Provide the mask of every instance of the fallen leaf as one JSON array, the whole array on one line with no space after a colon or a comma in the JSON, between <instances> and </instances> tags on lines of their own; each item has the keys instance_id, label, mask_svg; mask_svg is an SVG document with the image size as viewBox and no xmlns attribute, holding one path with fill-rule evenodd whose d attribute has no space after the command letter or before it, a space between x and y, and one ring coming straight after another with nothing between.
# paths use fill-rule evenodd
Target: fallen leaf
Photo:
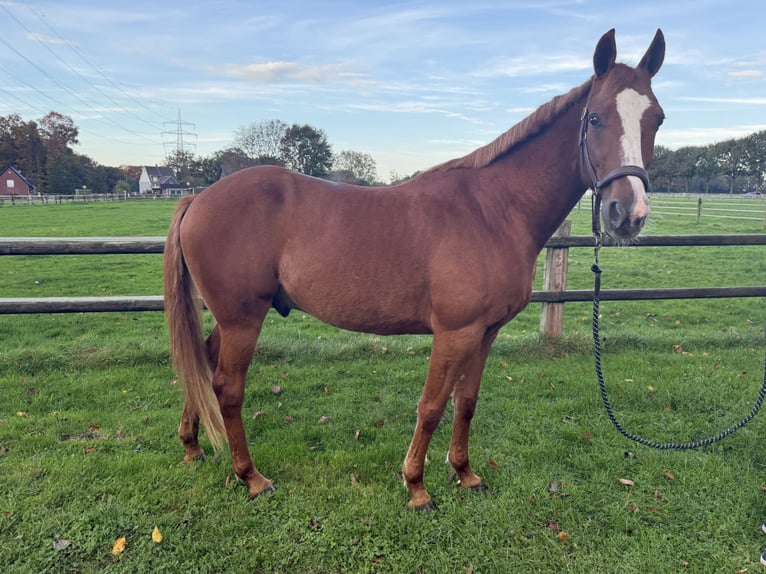
<instances>
[{"instance_id":1,"label":"fallen leaf","mask_svg":"<svg viewBox=\"0 0 766 574\"><path fill-rule=\"evenodd\" d=\"M324 424L328 422L329 421L329 417L325 416L321 416L318 421L319 424Z\"/></svg>"},{"instance_id":2,"label":"fallen leaf","mask_svg":"<svg viewBox=\"0 0 766 574\"><path fill-rule=\"evenodd\" d=\"M654 495L655 499L661 501L663 500L663 496L660 493L658 489L655 489Z\"/></svg>"},{"instance_id":3,"label":"fallen leaf","mask_svg":"<svg viewBox=\"0 0 766 574\"><path fill-rule=\"evenodd\" d=\"M631 383L635 382L634 379L630 378L626 378L624 381L627 383Z\"/></svg>"},{"instance_id":4,"label":"fallen leaf","mask_svg":"<svg viewBox=\"0 0 766 574\"><path fill-rule=\"evenodd\" d=\"M562 531L558 533L557 538L560 542L566 542L570 540L570 536L564 531Z\"/></svg>"},{"instance_id":5,"label":"fallen leaf","mask_svg":"<svg viewBox=\"0 0 766 574\"><path fill-rule=\"evenodd\" d=\"M309 523L309 527L317 532L322 530L322 523L317 520L313 518L312 518Z\"/></svg>"},{"instance_id":6,"label":"fallen leaf","mask_svg":"<svg viewBox=\"0 0 766 574\"><path fill-rule=\"evenodd\" d=\"M684 568L688 568L689 566L689 562L685 560L681 560L680 563L680 565Z\"/></svg>"},{"instance_id":7,"label":"fallen leaf","mask_svg":"<svg viewBox=\"0 0 766 574\"><path fill-rule=\"evenodd\" d=\"M350 478L351 480L351 484L352 486L356 486L358 483L358 482L354 474L352 473Z\"/></svg>"},{"instance_id":8,"label":"fallen leaf","mask_svg":"<svg viewBox=\"0 0 766 574\"><path fill-rule=\"evenodd\" d=\"M673 348L677 353L683 353L683 350L680 344L675 344L674 343Z\"/></svg>"},{"instance_id":9,"label":"fallen leaf","mask_svg":"<svg viewBox=\"0 0 766 574\"><path fill-rule=\"evenodd\" d=\"M18 411L16 414L17 417L24 418L28 417L28 415L27 413L22 411Z\"/></svg>"},{"instance_id":10,"label":"fallen leaf","mask_svg":"<svg viewBox=\"0 0 766 574\"><path fill-rule=\"evenodd\" d=\"M589 432L585 432L583 436L584 439L586 440L590 440L591 438L591 433Z\"/></svg>"},{"instance_id":11,"label":"fallen leaf","mask_svg":"<svg viewBox=\"0 0 766 574\"><path fill-rule=\"evenodd\" d=\"M325 386L324 389L325 394L329 395L331 394L329 388L330 387Z\"/></svg>"},{"instance_id":12,"label":"fallen leaf","mask_svg":"<svg viewBox=\"0 0 766 574\"><path fill-rule=\"evenodd\" d=\"M225 480L225 487L227 487L230 485L231 479L231 475L227 475L226 479Z\"/></svg>"},{"instance_id":13,"label":"fallen leaf","mask_svg":"<svg viewBox=\"0 0 766 574\"><path fill-rule=\"evenodd\" d=\"M535 505L536 503L536 497L533 495L532 495L528 497L528 503L532 505Z\"/></svg>"},{"instance_id":14,"label":"fallen leaf","mask_svg":"<svg viewBox=\"0 0 766 574\"><path fill-rule=\"evenodd\" d=\"M97 447L89 447L85 449L84 449L83 453L85 454L89 454L98 450Z\"/></svg>"},{"instance_id":15,"label":"fallen leaf","mask_svg":"<svg viewBox=\"0 0 766 574\"><path fill-rule=\"evenodd\" d=\"M490 458L489 461L488 460L490 466L495 469L499 468L499 464L492 458Z\"/></svg>"},{"instance_id":16,"label":"fallen leaf","mask_svg":"<svg viewBox=\"0 0 766 574\"><path fill-rule=\"evenodd\" d=\"M2 512L2 516L5 517L7 517L11 515L12 513L12 511L8 510L6 510Z\"/></svg>"},{"instance_id":17,"label":"fallen leaf","mask_svg":"<svg viewBox=\"0 0 766 574\"><path fill-rule=\"evenodd\" d=\"M559 526L558 523L554 522L550 522L547 525L548 530L557 531L559 530Z\"/></svg>"},{"instance_id":18,"label":"fallen leaf","mask_svg":"<svg viewBox=\"0 0 766 574\"><path fill-rule=\"evenodd\" d=\"M670 472L668 471L664 471L664 476L670 480L675 480L675 476Z\"/></svg>"},{"instance_id":19,"label":"fallen leaf","mask_svg":"<svg viewBox=\"0 0 766 574\"><path fill-rule=\"evenodd\" d=\"M639 511L639 507L633 503L628 504L628 508L630 511L635 513Z\"/></svg>"},{"instance_id":20,"label":"fallen leaf","mask_svg":"<svg viewBox=\"0 0 766 574\"><path fill-rule=\"evenodd\" d=\"M96 424L92 424L88 426L88 428L90 431L94 431L100 429L101 427L101 426Z\"/></svg>"},{"instance_id":21,"label":"fallen leaf","mask_svg":"<svg viewBox=\"0 0 766 574\"><path fill-rule=\"evenodd\" d=\"M258 412L253 413L252 418L254 420L261 417L265 416L265 413L261 411L256 411Z\"/></svg>"},{"instance_id":22,"label":"fallen leaf","mask_svg":"<svg viewBox=\"0 0 766 574\"><path fill-rule=\"evenodd\" d=\"M277 394L277 395L281 393L281 387L277 385L273 385L275 386L272 386L272 393Z\"/></svg>"},{"instance_id":23,"label":"fallen leaf","mask_svg":"<svg viewBox=\"0 0 766 574\"><path fill-rule=\"evenodd\" d=\"M71 543L69 540L63 539L58 535L55 535L52 545L53 551L60 551L64 550L69 547Z\"/></svg>"},{"instance_id":24,"label":"fallen leaf","mask_svg":"<svg viewBox=\"0 0 766 574\"><path fill-rule=\"evenodd\" d=\"M356 429L354 435L354 440L358 441L361 433L361 431L360 429Z\"/></svg>"},{"instance_id":25,"label":"fallen leaf","mask_svg":"<svg viewBox=\"0 0 766 574\"><path fill-rule=\"evenodd\" d=\"M379 428L384 426L384 421L382 420L377 420L373 422L373 426L377 427Z\"/></svg>"},{"instance_id":26,"label":"fallen leaf","mask_svg":"<svg viewBox=\"0 0 766 574\"><path fill-rule=\"evenodd\" d=\"M114 541L113 547L111 551L112 555L118 555L125 551L126 543L126 537L121 537Z\"/></svg>"},{"instance_id":27,"label":"fallen leaf","mask_svg":"<svg viewBox=\"0 0 766 574\"><path fill-rule=\"evenodd\" d=\"M650 385L651 386L647 386L647 389L648 391L653 393L657 391L658 390L654 387Z\"/></svg>"},{"instance_id":28,"label":"fallen leaf","mask_svg":"<svg viewBox=\"0 0 766 574\"><path fill-rule=\"evenodd\" d=\"M633 480L622 478L618 478L618 481L622 484L626 486L634 486L635 484Z\"/></svg>"},{"instance_id":29,"label":"fallen leaf","mask_svg":"<svg viewBox=\"0 0 766 574\"><path fill-rule=\"evenodd\" d=\"M293 421L293 416L288 413L287 412L284 416L284 420L288 423L292 423Z\"/></svg>"},{"instance_id":30,"label":"fallen leaf","mask_svg":"<svg viewBox=\"0 0 766 574\"><path fill-rule=\"evenodd\" d=\"M158 544L162 542L163 538L163 536L157 526L155 525L154 529L152 533L152 539L154 542Z\"/></svg>"},{"instance_id":31,"label":"fallen leaf","mask_svg":"<svg viewBox=\"0 0 766 574\"><path fill-rule=\"evenodd\" d=\"M561 486L559 482L554 481L550 483L548 488L550 492L558 492Z\"/></svg>"}]
</instances>

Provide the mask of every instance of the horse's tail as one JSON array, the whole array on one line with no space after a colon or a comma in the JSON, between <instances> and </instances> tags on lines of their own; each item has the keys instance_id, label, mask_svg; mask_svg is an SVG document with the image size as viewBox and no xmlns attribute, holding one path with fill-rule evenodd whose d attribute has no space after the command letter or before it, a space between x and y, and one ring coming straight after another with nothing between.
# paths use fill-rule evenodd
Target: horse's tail
<instances>
[{"instance_id":1,"label":"horse's tail","mask_svg":"<svg viewBox=\"0 0 766 574\"><path fill-rule=\"evenodd\" d=\"M192 412L197 414L204 425L215 450L221 450L225 436L225 429L219 406L212 385L213 373L202 332L201 309L201 301L187 267L180 242L180 226L186 212L195 196L189 196L180 200L170 226L165 245L163 262L164 272L164 305L169 329L170 351L175 369L184 389L186 405Z\"/></svg>"}]
</instances>

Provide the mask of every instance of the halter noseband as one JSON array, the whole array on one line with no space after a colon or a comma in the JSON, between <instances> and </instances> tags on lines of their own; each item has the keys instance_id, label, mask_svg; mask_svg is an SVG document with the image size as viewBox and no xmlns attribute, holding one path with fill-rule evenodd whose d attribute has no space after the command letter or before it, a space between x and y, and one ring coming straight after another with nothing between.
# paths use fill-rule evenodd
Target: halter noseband
<instances>
[{"instance_id":1,"label":"halter noseband","mask_svg":"<svg viewBox=\"0 0 766 574\"><path fill-rule=\"evenodd\" d=\"M649 180L647 171L642 167L634 165L622 165L609 172L603 179L599 180L596 170L590 155L587 143L587 134L589 114L587 104L582 112L579 138L580 160L580 166L582 171L590 180L594 198L592 220L594 236L601 237L599 212L601 200L601 189L605 187L617 179L628 176L638 177L644 185L646 191L649 191Z\"/></svg>"}]
</instances>

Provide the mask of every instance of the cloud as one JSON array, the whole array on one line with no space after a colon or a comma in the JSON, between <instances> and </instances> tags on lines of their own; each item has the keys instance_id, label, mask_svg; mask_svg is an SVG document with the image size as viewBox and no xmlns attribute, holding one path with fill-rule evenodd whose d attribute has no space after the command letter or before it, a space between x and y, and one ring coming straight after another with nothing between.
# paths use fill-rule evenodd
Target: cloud
<instances>
[{"instance_id":1,"label":"cloud","mask_svg":"<svg viewBox=\"0 0 766 574\"><path fill-rule=\"evenodd\" d=\"M571 55L549 56L540 55L532 56L525 56L499 60L491 66L475 73L476 77L515 77L550 74L589 70L593 64L590 59Z\"/></svg>"},{"instance_id":2,"label":"cloud","mask_svg":"<svg viewBox=\"0 0 766 574\"><path fill-rule=\"evenodd\" d=\"M696 146L733 139L745 137L753 133L766 129L766 125L762 124L752 124L748 125L735 125L727 127L699 127L680 129L661 129L657 135L657 144L674 149L687 146Z\"/></svg>"},{"instance_id":3,"label":"cloud","mask_svg":"<svg viewBox=\"0 0 766 574\"><path fill-rule=\"evenodd\" d=\"M728 76L733 79L750 79L759 78L763 76L763 72L759 70L741 70L737 71L728 72Z\"/></svg>"},{"instance_id":4,"label":"cloud","mask_svg":"<svg viewBox=\"0 0 766 574\"><path fill-rule=\"evenodd\" d=\"M682 100L696 102L722 104L745 105L754 105L759 106L766 105L766 97L736 98L738 97L701 97L690 96L679 98Z\"/></svg>"},{"instance_id":5,"label":"cloud","mask_svg":"<svg viewBox=\"0 0 766 574\"><path fill-rule=\"evenodd\" d=\"M31 40L46 44L53 44L74 46L75 44L71 41L60 38L56 38L37 33L27 33L27 38Z\"/></svg>"},{"instance_id":6,"label":"cloud","mask_svg":"<svg viewBox=\"0 0 766 574\"><path fill-rule=\"evenodd\" d=\"M362 75L352 72L349 64L336 64L316 66L307 65L295 62L281 61L271 61L262 63L242 64L229 64L219 68L208 67L209 71L219 75L265 83L272 83L287 80L297 80L324 83L344 79L357 79Z\"/></svg>"}]
</instances>

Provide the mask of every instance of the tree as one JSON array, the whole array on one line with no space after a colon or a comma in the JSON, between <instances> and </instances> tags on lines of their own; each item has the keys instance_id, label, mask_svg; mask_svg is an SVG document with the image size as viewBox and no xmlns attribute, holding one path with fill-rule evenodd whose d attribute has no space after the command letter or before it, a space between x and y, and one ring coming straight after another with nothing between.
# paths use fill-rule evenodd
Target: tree
<instances>
[{"instance_id":1,"label":"tree","mask_svg":"<svg viewBox=\"0 0 766 574\"><path fill-rule=\"evenodd\" d=\"M55 111L51 111L40 119L38 124L39 134L45 145L47 154L48 161L53 161L72 145L78 143L79 129L75 126L71 117L63 115Z\"/></svg>"},{"instance_id":2,"label":"tree","mask_svg":"<svg viewBox=\"0 0 766 574\"><path fill-rule=\"evenodd\" d=\"M217 179L246 168L256 165L255 160L251 159L244 151L236 147L232 147L216 152L212 157L218 167L218 174Z\"/></svg>"},{"instance_id":3,"label":"tree","mask_svg":"<svg viewBox=\"0 0 766 574\"><path fill-rule=\"evenodd\" d=\"M261 165L282 165L279 160L281 159L281 142L288 128L287 124L275 119L252 123L247 126L240 127L235 133L234 142L235 147L241 150L251 159L259 161Z\"/></svg>"},{"instance_id":4,"label":"tree","mask_svg":"<svg viewBox=\"0 0 766 574\"><path fill-rule=\"evenodd\" d=\"M371 185L375 182L377 177L375 161L370 154L356 151L344 150L335 156L333 164L333 171L331 175L331 179L359 185Z\"/></svg>"},{"instance_id":5,"label":"tree","mask_svg":"<svg viewBox=\"0 0 766 574\"><path fill-rule=\"evenodd\" d=\"M48 172L49 176L49 182L47 193L58 195L72 195L84 186L92 192L99 191L93 188L93 163L87 156L76 154L70 150L66 150L51 162Z\"/></svg>"},{"instance_id":6,"label":"tree","mask_svg":"<svg viewBox=\"0 0 766 574\"><path fill-rule=\"evenodd\" d=\"M308 125L293 124L285 132L280 144L280 154L287 168L312 176L323 177L328 173L332 166L333 155L331 146L328 141L325 133L321 130Z\"/></svg>"},{"instance_id":7,"label":"tree","mask_svg":"<svg viewBox=\"0 0 766 574\"><path fill-rule=\"evenodd\" d=\"M728 194L733 194L737 177L747 174L748 170L747 164L743 161L744 147L742 140L728 140L713 146L715 158L720 174L726 176L729 184Z\"/></svg>"}]
</instances>

